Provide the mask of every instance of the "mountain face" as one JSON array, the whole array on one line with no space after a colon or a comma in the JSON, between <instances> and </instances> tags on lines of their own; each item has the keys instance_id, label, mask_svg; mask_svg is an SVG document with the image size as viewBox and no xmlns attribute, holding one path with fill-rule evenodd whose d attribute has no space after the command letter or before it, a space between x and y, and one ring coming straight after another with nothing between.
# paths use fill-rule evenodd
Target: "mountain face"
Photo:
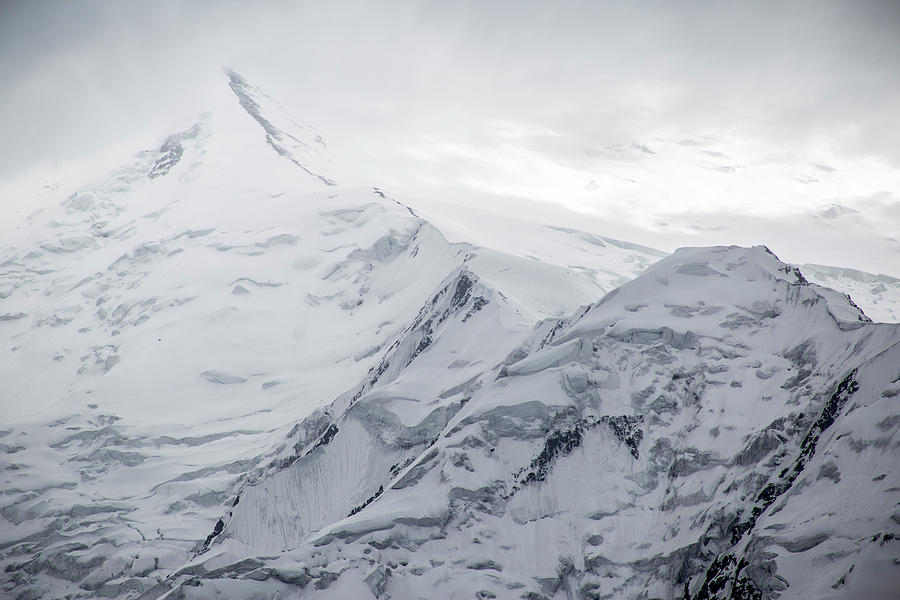
<instances>
[{"instance_id":1,"label":"mountain face","mask_svg":"<svg viewBox=\"0 0 900 600\"><path fill-rule=\"evenodd\" d=\"M325 139L235 72L226 73L231 108L202 118L92 184L64 181L41 196L0 251L0 335L3 339L0 528L2 591L10 597L221 598L753 598L892 598L900 587L898 428L900 424L900 324L873 323L845 295L814 284L763 247L683 248L672 255L572 230L546 229L546 254L526 257L455 241L379 189L342 189L332 178Z\"/></svg>"}]
</instances>

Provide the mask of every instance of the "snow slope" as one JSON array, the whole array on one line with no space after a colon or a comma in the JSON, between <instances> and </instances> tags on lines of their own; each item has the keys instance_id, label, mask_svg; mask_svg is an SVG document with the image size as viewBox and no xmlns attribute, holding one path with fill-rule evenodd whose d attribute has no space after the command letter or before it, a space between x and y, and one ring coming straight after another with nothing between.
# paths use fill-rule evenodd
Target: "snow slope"
<instances>
[{"instance_id":1,"label":"snow slope","mask_svg":"<svg viewBox=\"0 0 900 600\"><path fill-rule=\"evenodd\" d=\"M814 283L837 290L849 295L864 311L872 319L879 322L900 322L900 279L882 274L873 274L853 269L811 264L798 265L807 278Z\"/></svg>"},{"instance_id":2,"label":"snow slope","mask_svg":"<svg viewBox=\"0 0 900 600\"><path fill-rule=\"evenodd\" d=\"M657 251L573 230L525 227L498 240L468 228L472 240L455 241L379 189L342 189L319 132L292 119L274 100L231 71L220 108L86 186L78 178L51 183L40 195L9 198L18 226L5 225L0 253L1 447L0 548L3 593L13 597L394 597L579 597L890 597L897 588L897 416L900 325L874 324L840 293L811 284L764 248L683 249L664 259Z\"/></svg>"},{"instance_id":3,"label":"snow slope","mask_svg":"<svg viewBox=\"0 0 900 600\"><path fill-rule=\"evenodd\" d=\"M323 138L309 127L296 123L263 93L230 71L221 108L89 184L79 183L81 174L49 183L39 195L5 195L13 219L5 222L0 260L0 337L5 342L0 363L4 494L0 515L0 540L7 592L47 595L137 592L182 564L209 533L240 480L279 443L298 420L325 406L381 364L387 347L402 342L406 360L429 333L407 331L426 299L461 277L499 282L503 293L477 286L502 335L517 339L530 333L534 320L571 311L603 294L604 288L583 272L447 241L439 231L376 189L340 189L329 179Z\"/></svg>"},{"instance_id":4,"label":"snow slope","mask_svg":"<svg viewBox=\"0 0 900 600\"><path fill-rule=\"evenodd\" d=\"M893 597L899 585L896 500L898 487L896 398L900 389L900 326L874 324L838 294L809 283L764 248L683 249L570 319L545 321L521 343L504 346L489 312L471 320L469 327L487 328L459 339L448 330L397 376L382 383L373 378L289 434L290 448L242 488L205 551L155 592L199 586L201 596L226 596L258 590L316 597L423 597L436 588L448 597L792 597ZM509 353L476 376L446 367L459 344L473 336L492 341L495 356ZM475 301L436 305L438 314L469 315Z\"/></svg>"}]
</instances>

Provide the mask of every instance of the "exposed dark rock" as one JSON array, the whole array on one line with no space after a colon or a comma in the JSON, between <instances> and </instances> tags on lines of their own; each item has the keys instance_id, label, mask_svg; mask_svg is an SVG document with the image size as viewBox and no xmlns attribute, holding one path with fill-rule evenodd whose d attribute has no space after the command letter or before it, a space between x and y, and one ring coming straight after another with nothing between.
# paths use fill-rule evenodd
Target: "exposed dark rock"
<instances>
[{"instance_id":1,"label":"exposed dark rock","mask_svg":"<svg viewBox=\"0 0 900 600\"><path fill-rule=\"evenodd\" d=\"M583 425L579 423L570 429L553 431L547 438L540 453L532 461L526 474L520 480L520 484L525 485L534 482L544 481L550 470L552 462L559 456L565 456L569 454L583 442Z\"/></svg>"},{"instance_id":2,"label":"exposed dark rock","mask_svg":"<svg viewBox=\"0 0 900 600\"><path fill-rule=\"evenodd\" d=\"M382 484L375 493L360 505L354 508L349 512L348 517L357 514L379 497L383 493L384 489Z\"/></svg>"},{"instance_id":3,"label":"exposed dark rock","mask_svg":"<svg viewBox=\"0 0 900 600\"><path fill-rule=\"evenodd\" d=\"M334 438L337 434L339 430L335 423L331 423L325 431L322 436L316 444L307 454L311 453L318 448L326 445L330 443Z\"/></svg>"},{"instance_id":4,"label":"exposed dark rock","mask_svg":"<svg viewBox=\"0 0 900 600\"><path fill-rule=\"evenodd\" d=\"M641 427L644 421L643 416L630 416L625 415L609 417L607 416L601 417L601 422L607 422L609 426L618 439L629 447L632 455L635 459L639 459L639 446L643 438L643 431Z\"/></svg>"},{"instance_id":5,"label":"exposed dark rock","mask_svg":"<svg viewBox=\"0 0 900 600\"><path fill-rule=\"evenodd\" d=\"M738 511L727 528L731 546L735 545L754 527L759 516L793 485L814 453L821 434L833 424L838 414L852 394L859 389L854 370L849 373L837 386L824 405L819 416L807 432L800 445L800 451L792 467L784 468L776 480L768 483L758 494L748 518L742 520L742 511ZM740 574L748 564L743 558L735 567L734 555L724 554L716 558L707 571L706 577L695 599L728 598L760 600L763 596L758 578ZM757 568L774 569L774 564L769 560L754 560L748 573ZM772 571L765 575L766 586L771 579L776 587L782 585ZM727 595L720 594L731 581L731 592ZM804 414L800 414L797 421L802 422Z\"/></svg>"},{"instance_id":6,"label":"exposed dark rock","mask_svg":"<svg viewBox=\"0 0 900 600\"><path fill-rule=\"evenodd\" d=\"M204 545L205 549L209 547L214 538L221 534L224 529L225 525L224 521L220 518L215 525L213 532L207 537Z\"/></svg>"},{"instance_id":7,"label":"exposed dark rock","mask_svg":"<svg viewBox=\"0 0 900 600\"><path fill-rule=\"evenodd\" d=\"M643 422L643 416L605 416L598 418L578 419L571 427L555 429L546 437L541 452L531 461L530 465L517 473L518 484L512 488L511 495L521 486L545 480L557 458L566 456L582 444L584 432L601 424L606 424L611 430L618 440L628 446L632 455L636 460L639 456L639 446L643 438L643 432L640 428Z\"/></svg>"},{"instance_id":8,"label":"exposed dark rock","mask_svg":"<svg viewBox=\"0 0 900 600\"><path fill-rule=\"evenodd\" d=\"M471 307L462 320L464 322L468 321L473 315L481 310L490 303L483 297L479 296L474 298Z\"/></svg>"}]
</instances>

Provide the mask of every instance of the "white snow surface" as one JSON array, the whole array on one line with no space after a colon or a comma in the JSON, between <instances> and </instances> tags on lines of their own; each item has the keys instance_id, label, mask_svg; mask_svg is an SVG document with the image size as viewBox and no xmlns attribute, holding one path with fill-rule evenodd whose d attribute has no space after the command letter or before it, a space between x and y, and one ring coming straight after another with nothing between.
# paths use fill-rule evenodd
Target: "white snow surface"
<instances>
[{"instance_id":1,"label":"white snow surface","mask_svg":"<svg viewBox=\"0 0 900 600\"><path fill-rule=\"evenodd\" d=\"M888 275L868 273L854 269L834 267L814 264L804 264L799 266L806 278L810 281L848 294L856 304L860 306L869 317L878 322L900 322L900 279Z\"/></svg>"},{"instance_id":2,"label":"white snow surface","mask_svg":"<svg viewBox=\"0 0 900 600\"><path fill-rule=\"evenodd\" d=\"M896 321L900 287L891 278L812 265L788 266L763 247L686 248L669 255L614 239L509 220L507 236L486 222L448 224L452 238L380 189L342 187L330 168L325 138L234 72L227 73L228 104L88 184L79 172L48 185L40 194L3 197L12 219L0 224L0 378L0 473L0 594L16 598L521 598L893 598L900 589L900 461L900 325L873 322L843 294L806 280L832 285L879 309L877 320Z\"/></svg>"}]
</instances>

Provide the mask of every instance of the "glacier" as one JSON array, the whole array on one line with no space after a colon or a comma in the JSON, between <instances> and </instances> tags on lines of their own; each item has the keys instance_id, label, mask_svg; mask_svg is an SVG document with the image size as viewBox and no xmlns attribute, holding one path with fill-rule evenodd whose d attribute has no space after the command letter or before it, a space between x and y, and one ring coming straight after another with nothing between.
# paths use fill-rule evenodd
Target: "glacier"
<instances>
[{"instance_id":1,"label":"glacier","mask_svg":"<svg viewBox=\"0 0 900 600\"><path fill-rule=\"evenodd\" d=\"M227 71L221 110L203 116L86 185L78 172L38 194L8 199L18 220L0 225L0 334L3 340L0 453L0 590L12 598L480 598L893 598L900 589L900 452L900 324L872 321L860 296L869 290L887 320L895 320L896 280L829 267L785 264L766 247L683 248L672 254L571 229L532 226L526 231L538 253L518 251L516 239L456 241L384 189L343 186L323 134L289 115L276 101L234 71Z\"/></svg>"}]
</instances>

